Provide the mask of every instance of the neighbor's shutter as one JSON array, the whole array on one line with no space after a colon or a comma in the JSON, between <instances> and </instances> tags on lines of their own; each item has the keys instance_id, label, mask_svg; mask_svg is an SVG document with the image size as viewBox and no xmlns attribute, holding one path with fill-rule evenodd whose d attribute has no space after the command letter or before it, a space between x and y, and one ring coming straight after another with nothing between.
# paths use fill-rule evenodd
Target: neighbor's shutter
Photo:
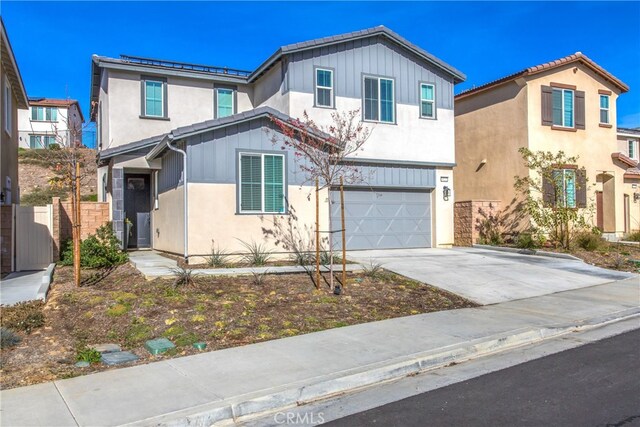
<instances>
[{"instance_id":1,"label":"neighbor's shutter","mask_svg":"<svg viewBox=\"0 0 640 427\"><path fill-rule=\"evenodd\" d=\"M586 169L576 169L576 200L578 208L587 208L587 190Z\"/></svg>"},{"instance_id":2,"label":"neighbor's shutter","mask_svg":"<svg viewBox=\"0 0 640 427\"><path fill-rule=\"evenodd\" d=\"M575 125L576 129L585 129L585 91L575 91L575 107L574 105L575 113Z\"/></svg>"},{"instance_id":3,"label":"neighbor's shutter","mask_svg":"<svg viewBox=\"0 0 640 427\"><path fill-rule=\"evenodd\" d=\"M283 174L283 156L279 155L264 155L264 166L265 212L271 212L280 213L284 212L284 197Z\"/></svg>"},{"instance_id":4,"label":"neighbor's shutter","mask_svg":"<svg viewBox=\"0 0 640 427\"><path fill-rule=\"evenodd\" d=\"M261 200L262 196L261 191L261 155L241 155L241 171L240 175L241 185L241 196L240 207L241 211L261 211Z\"/></svg>"},{"instance_id":5,"label":"neighbor's shutter","mask_svg":"<svg viewBox=\"0 0 640 427\"><path fill-rule=\"evenodd\" d=\"M552 88L549 86L542 86L542 91L541 95L542 99L541 101L542 108L541 112L542 120L542 125L547 126L553 126L553 113L552 109L553 107L552 92Z\"/></svg>"},{"instance_id":6,"label":"neighbor's shutter","mask_svg":"<svg viewBox=\"0 0 640 427\"><path fill-rule=\"evenodd\" d=\"M543 177L543 203L545 207L551 207L555 205L555 184L547 172Z\"/></svg>"}]
</instances>

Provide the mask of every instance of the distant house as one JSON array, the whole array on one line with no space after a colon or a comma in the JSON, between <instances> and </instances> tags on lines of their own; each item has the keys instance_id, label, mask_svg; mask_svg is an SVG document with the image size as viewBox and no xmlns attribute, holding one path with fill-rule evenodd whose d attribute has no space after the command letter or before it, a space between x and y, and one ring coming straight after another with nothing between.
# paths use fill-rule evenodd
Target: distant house
<instances>
[{"instance_id":1,"label":"distant house","mask_svg":"<svg viewBox=\"0 0 640 427\"><path fill-rule=\"evenodd\" d=\"M557 165L557 171L562 180L565 193L562 202L578 209L590 206L596 207L591 222L600 229L608 239L617 239L629 232L640 228L640 206L637 169L637 161L628 155L637 156L637 144L633 136L616 129L616 103L618 96L628 91L628 86L580 52L551 62L528 68L497 80L460 93L455 99L455 119L457 166L455 170L456 203L480 204L489 202L508 213L518 201L518 195L514 189L514 176L526 176L530 173L517 149L526 147L533 151L565 152L569 156L578 156L578 165L586 169L585 175L573 165ZM456 224L457 229L463 229L470 224ZM529 223L526 218L520 225L524 229Z\"/></svg>"},{"instance_id":2,"label":"distant house","mask_svg":"<svg viewBox=\"0 0 640 427\"><path fill-rule=\"evenodd\" d=\"M53 144L68 147L73 144L82 145L82 127L84 119L78 100L67 99L37 98L29 97L29 110L20 110L18 123L20 147L32 149L46 148Z\"/></svg>"},{"instance_id":3,"label":"distant house","mask_svg":"<svg viewBox=\"0 0 640 427\"><path fill-rule=\"evenodd\" d=\"M15 248L15 244L13 231L14 205L19 204L18 159L18 112L27 108L27 98L25 89L17 63L3 22L0 17L0 47L1 51L0 72L0 104L2 113L0 119L0 250L0 274L12 271Z\"/></svg>"},{"instance_id":4,"label":"distant house","mask_svg":"<svg viewBox=\"0 0 640 427\"><path fill-rule=\"evenodd\" d=\"M237 239L264 241L263 229L275 216L288 215L293 206L302 227L314 227L315 205L309 195L312 190L296 163L294 153L272 144L269 134L277 133L269 118L301 118L305 112L320 125L330 125L332 112L360 110L361 121L374 132L361 153L352 159L370 174L369 182L346 189L347 249L446 247L453 243L453 201L451 194L454 161L453 86L466 78L462 73L383 26L281 47L255 70L249 71L128 56L114 58L92 57L91 116L97 127L99 199L110 202L114 227L119 237L124 238L125 220L132 224L129 247L148 247L198 258L210 253L212 239L227 250L242 250ZM326 232L329 215L338 218L339 210L328 212L328 197L337 198L334 188L322 192L321 229ZM188 191L187 207L184 201L185 187Z\"/></svg>"}]
</instances>

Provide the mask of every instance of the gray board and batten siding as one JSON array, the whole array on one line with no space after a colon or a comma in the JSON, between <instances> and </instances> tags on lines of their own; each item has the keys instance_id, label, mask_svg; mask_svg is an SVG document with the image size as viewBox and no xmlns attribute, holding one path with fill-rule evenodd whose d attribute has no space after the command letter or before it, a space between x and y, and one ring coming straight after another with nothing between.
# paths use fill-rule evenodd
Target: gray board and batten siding
<instances>
[{"instance_id":1,"label":"gray board and batten siding","mask_svg":"<svg viewBox=\"0 0 640 427\"><path fill-rule=\"evenodd\" d=\"M269 119L263 117L249 121L231 125L191 136L187 138L188 178L190 183L236 184L238 152L281 152L286 155L287 171L287 180L289 185L311 185L297 162L305 160L296 157L293 153L281 149L281 144L274 144L272 140L275 130ZM431 166L404 164L371 164L363 163L357 165L365 179L359 186L364 187L389 188L405 188L430 189L435 187L435 168ZM181 184L182 167L182 156L172 151L167 151L162 158L162 168L159 172L159 192L165 192ZM177 145L182 148L182 143Z\"/></svg>"},{"instance_id":2,"label":"gray board and batten siding","mask_svg":"<svg viewBox=\"0 0 640 427\"><path fill-rule=\"evenodd\" d=\"M419 82L434 83L436 87L436 102L437 108L453 110L453 77L403 48L380 36L371 38L355 40L305 51L293 53L287 56L284 74L283 91L314 93L314 67L327 67L335 70L334 77L334 86L335 96L362 99L363 75L395 78L395 92L396 104L419 105Z\"/></svg>"}]
</instances>

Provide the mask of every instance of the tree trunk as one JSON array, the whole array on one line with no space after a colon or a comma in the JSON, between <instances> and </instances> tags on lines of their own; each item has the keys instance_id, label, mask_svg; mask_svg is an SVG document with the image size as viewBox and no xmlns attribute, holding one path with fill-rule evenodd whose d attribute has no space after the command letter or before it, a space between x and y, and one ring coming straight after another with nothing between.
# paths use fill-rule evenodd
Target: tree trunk
<instances>
[{"instance_id":1,"label":"tree trunk","mask_svg":"<svg viewBox=\"0 0 640 427\"><path fill-rule=\"evenodd\" d=\"M320 240L319 217L319 204L320 206L319 197L319 181L316 177L315 185L316 189L316 234L316 280L316 288L319 288L321 279L320 270Z\"/></svg>"},{"instance_id":2,"label":"tree trunk","mask_svg":"<svg viewBox=\"0 0 640 427\"><path fill-rule=\"evenodd\" d=\"M333 232L332 209L332 204L330 188L329 186L328 196L329 218L329 261L330 285L330 289L333 290L334 288L333 263Z\"/></svg>"},{"instance_id":3,"label":"tree trunk","mask_svg":"<svg viewBox=\"0 0 640 427\"><path fill-rule=\"evenodd\" d=\"M344 190L344 181L342 175L340 178L340 187L341 209L341 226L342 248L342 290L346 289L345 288L346 282L346 236L345 213Z\"/></svg>"}]
</instances>

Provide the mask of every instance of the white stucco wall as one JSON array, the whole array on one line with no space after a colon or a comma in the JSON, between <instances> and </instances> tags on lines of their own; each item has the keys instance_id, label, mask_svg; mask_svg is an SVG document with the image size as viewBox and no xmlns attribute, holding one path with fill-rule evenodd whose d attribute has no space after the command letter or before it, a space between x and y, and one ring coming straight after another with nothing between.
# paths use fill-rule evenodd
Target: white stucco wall
<instances>
[{"instance_id":1,"label":"white stucco wall","mask_svg":"<svg viewBox=\"0 0 640 427\"><path fill-rule=\"evenodd\" d=\"M275 66L259 79L255 85L254 91L254 104L256 108L262 106L268 106L273 108L286 114L289 114L289 93L282 94L282 67L279 61Z\"/></svg>"},{"instance_id":2,"label":"white stucco wall","mask_svg":"<svg viewBox=\"0 0 640 427\"><path fill-rule=\"evenodd\" d=\"M151 228L151 233L152 245L154 249L165 251L177 254L183 254L184 244L184 233L183 186L158 194L158 209L152 209Z\"/></svg>"},{"instance_id":3,"label":"white stucco wall","mask_svg":"<svg viewBox=\"0 0 640 427\"><path fill-rule=\"evenodd\" d=\"M365 122L364 125L370 129L371 135L358 157L364 158L424 162L455 163L454 115L452 110L437 109L437 120L419 118L419 106L415 105L396 104L396 124L377 123ZM302 118L305 111L319 125L328 126L333 123L331 113L357 110L362 111L362 99L335 97L336 109L314 108L313 94L290 92L290 116L296 118Z\"/></svg>"},{"instance_id":4,"label":"white stucco wall","mask_svg":"<svg viewBox=\"0 0 640 427\"><path fill-rule=\"evenodd\" d=\"M63 145L68 145L70 140L69 125L76 129L81 129L82 123L76 106L74 104L71 109L64 107L53 107L58 109L56 121L35 121L31 119L32 115L31 106L27 109L22 109L18 110L18 114L19 146L23 148L30 148L30 135L55 135L57 143Z\"/></svg>"}]
</instances>

